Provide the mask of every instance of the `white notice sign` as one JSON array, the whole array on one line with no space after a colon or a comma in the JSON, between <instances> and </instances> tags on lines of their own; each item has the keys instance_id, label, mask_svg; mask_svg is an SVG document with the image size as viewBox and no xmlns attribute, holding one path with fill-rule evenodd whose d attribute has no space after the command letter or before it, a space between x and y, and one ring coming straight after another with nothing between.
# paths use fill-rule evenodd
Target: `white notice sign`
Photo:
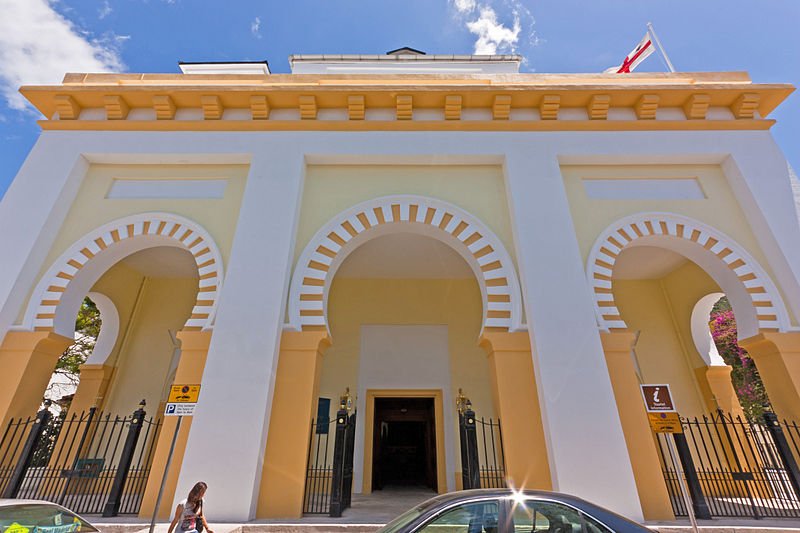
<instances>
[{"instance_id":1,"label":"white notice sign","mask_svg":"<svg viewBox=\"0 0 800 533\"><path fill-rule=\"evenodd\" d=\"M164 412L165 416L193 416L196 404L197 403L167 403Z\"/></svg>"}]
</instances>

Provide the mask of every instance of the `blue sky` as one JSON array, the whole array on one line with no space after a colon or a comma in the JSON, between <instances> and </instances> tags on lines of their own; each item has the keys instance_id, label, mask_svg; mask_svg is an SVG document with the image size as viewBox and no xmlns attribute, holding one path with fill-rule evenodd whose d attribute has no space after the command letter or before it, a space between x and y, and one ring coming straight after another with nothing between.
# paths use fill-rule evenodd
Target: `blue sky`
<instances>
[{"instance_id":1,"label":"blue sky","mask_svg":"<svg viewBox=\"0 0 800 533\"><path fill-rule=\"evenodd\" d=\"M57 83L66 71L178 72L177 61L268 60L273 72L288 72L287 55L294 53L381 53L406 45L432 53L516 52L526 57L525 72L599 72L621 61L645 33L647 21L652 21L675 66L680 71L748 71L756 82L780 82L800 85L800 1L682 0L297 0L289 1L239 0L0 0L0 115L0 196L4 193L39 134L36 112L29 109L15 92L20 83ZM772 115L779 123L771 130L792 166L800 168L800 94L794 94ZM654 55L643 63L639 71L665 71L662 61Z\"/></svg>"}]
</instances>

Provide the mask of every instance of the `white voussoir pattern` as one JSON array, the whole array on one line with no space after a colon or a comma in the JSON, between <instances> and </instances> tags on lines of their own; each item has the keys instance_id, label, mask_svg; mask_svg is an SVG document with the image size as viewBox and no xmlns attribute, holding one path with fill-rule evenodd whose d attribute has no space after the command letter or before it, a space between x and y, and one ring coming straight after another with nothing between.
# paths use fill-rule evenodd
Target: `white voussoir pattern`
<instances>
[{"instance_id":1,"label":"white voussoir pattern","mask_svg":"<svg viewBox=\"0 0 800 533\"><path fill-rule=\"evenodd\" d=\"M521 323L521 300L519 284L510 256L498 237L476 217L451 204L432 198L409 195L398 195L377 198L357 205L337 215L316 233L304 250L295 268L291 286L289 304L289 321L292 328L327 327L327 294L336 270L347 255L365 241L381 235L389 225L392 230L424 233L449 245L467 261L478 279L483 299L483 327L510 330L520 329Z\"/></svg>"},{"instance_id":2,"label":"white voussoir pattern","mask_svg":"<svg viewBox=\"0 0 800 533\"><path fill-rule=\"evenodd\" d=\"M617 307L612 289L612 275L614 266L621 251L641 239L658 246L656 238L677 239L692 243L712 255L734 273L745 289L753 306L759 329L769 331L786 331L789 326L788 315L778 290L766 272L746 250L723 232L688 217L669 213L640 213L617 221L609 226L597 239L587 260L587 277L592 287L596 314L600 328L605 331L628 329Z\"/></svg>"},{"instance_id":3,"label":"white voussoir pattern","mask_svg":"<svg viewBox=\"0 0 800 533\"><path fill-rule=\"evenodd\" d=\"M56 322L58 310L72 282L103 256L113 256L117 261L139 250L155 246L172 246L184 249L191 253L197 266L199 279L197 298L190 317L184 325L185 330L202 330L211 328L223 277L221 255L217 246L207 231L195 222L183 217L166 213L145 213L125 217L109 223L83 236L61 255L41 279L29 303L24 322L26 329L42 331L53 331L58 329ZM92 273L91 278L97 278L102 273Z\"/></svg>"}]
</instances>

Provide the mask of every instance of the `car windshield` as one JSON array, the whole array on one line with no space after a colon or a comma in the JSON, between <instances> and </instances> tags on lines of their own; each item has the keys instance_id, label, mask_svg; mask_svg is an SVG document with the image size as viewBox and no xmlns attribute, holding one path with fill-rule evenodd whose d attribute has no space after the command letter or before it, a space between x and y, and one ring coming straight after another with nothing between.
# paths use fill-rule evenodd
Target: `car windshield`
<instances>
[{"instance_id":1,"label":"car windshield","mask_svg":"<svg viewBox=\"0 0 800 533\"><path fill-rule=\"evenodd\" d=\"M424 506L420 505L409 510L397 517L380 529L377 533L393 533L400 530L422 514Z\"/></svg>"},{"instance_id":2,"label":"car windshield","mask_svg":"<svg viewBox=\"0 0 800 533\"><path fill-rule=\"evenodd\" d=\"M0 533L50 533L97 532L98 530L76 515L56 505L27 503L0 506Z\"/></svg>"},{"instance_id":3,"label":"car windshield","mask_svg":"<svg viewBox=\"0 0 800 533\"><path fill-rule=\"evenodd\" d=\"M397 517L380 529L377 533L393 533L400 530L404 527L409 524L424 513L429 509L436 506L443 501L447 501L451 498L449 494L435 496L421 503Z\"/></svg>"}]
</instances>

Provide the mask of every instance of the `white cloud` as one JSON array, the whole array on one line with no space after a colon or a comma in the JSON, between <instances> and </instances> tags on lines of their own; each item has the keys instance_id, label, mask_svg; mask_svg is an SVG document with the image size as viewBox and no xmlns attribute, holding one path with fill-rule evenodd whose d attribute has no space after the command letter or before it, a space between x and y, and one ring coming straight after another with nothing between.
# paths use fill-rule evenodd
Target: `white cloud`
<instances>
[{"instance_id":1,"label":"white cloud","mask_svg":"<svg viewBox=\"0 0 800 533\"><path fill-rule=\"evenodd\" d=\"M464 13L466 14L474 11L477 6L476 0L454 0L454 4L456 8L460 13Z\"/></svg>"},{"instance_id":2,"label":"white cloud","mask_svg":"<svg viewBox=\"0 0 800 533\"><path fill-rule=\"evenodd\" d=\"M476 35L477 39L474 46L474 53L480 55L492 55L497 53L498 49L502 52L507 51L513 52L516 48L521 28L519 16L515 13L514 16L513 28L508 28L498 21L496 12L490 7L481 7L479 18L466 24L469 31Z\"/></svg>"},{"instance_id":3,"label":"white cloud","mask_svg":"<svg viewBox=\"0 0 800 533\"><path fill-rule=\"evenodd\" d=\"M261 22L260 17L255 17L255 19L251 22L250 29L251 33L257 38L260 39L261 37L260 28Z\"/></svg>"},{"instance_id":4,"label":"white cloud","mask_svg":"<svg viewBox=\"0 0 800 533\"><path fill-rule=\"evenodd\" d=\"M19 86L25 84L45 84L60 83L65 72L105 72L123 70L123 65L116 46L127 37L116 36L99 39L89 37L56 11L49 0L0 0L0 11L3 15L0 19L0 91L12 109L23 109L27 106L24 99L17 91Z\"/></svg>"},{"instance_id":5,"label":"white cloud","mask_svg":"<svg viewBox=\"0 0 800 533\"><path fill-rule=\"evenodd\" d=\"M518 47L526 45L536 46L540 41L534 30L535 20L531 12L525 5L522 0L451 0L454 8L456 19L463 23L466 29L476 36L473 53L478 54L517 53ZM504 23L501 18L509 22Z\"/></svg>"},{"instance_id":6,"label":"white cloud","mask_svg":"<svg viewBox=\"0 0 800 533\"><path fill-rule=\"evenodd\" d=\"M104 0L102 5L98 11L98 18L102 20L113 12L113 9L108 1L109 0Z\"/></svg>"}]
</instances>

